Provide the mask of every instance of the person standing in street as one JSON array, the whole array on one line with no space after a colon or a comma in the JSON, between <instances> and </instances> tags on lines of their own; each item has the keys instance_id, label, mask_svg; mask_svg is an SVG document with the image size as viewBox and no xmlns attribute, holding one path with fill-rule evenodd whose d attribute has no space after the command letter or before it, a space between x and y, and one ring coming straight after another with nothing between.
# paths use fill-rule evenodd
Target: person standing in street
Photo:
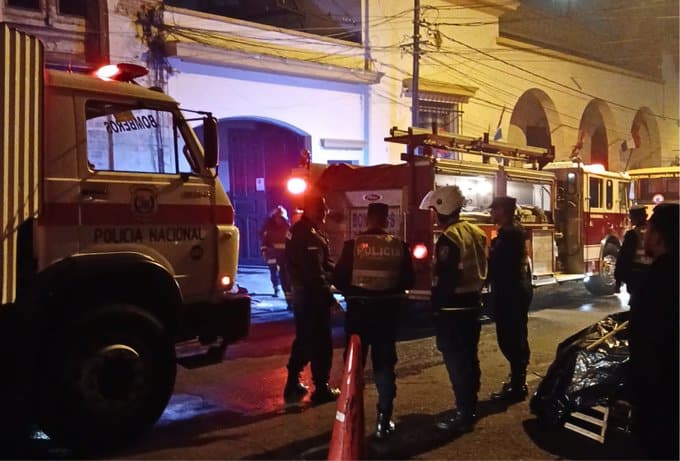
<instances>
[{"instance_id":1,"label":"person standing in street","mask_svg":"<svg viewBox=\"0 0 680 461\"><path fill-rule=\"evenodd\" d=\"M285 258L285 244L286 236L290 227L286 210L282 205L278 205L271 213L260 232L261 242L261 252L270 270L270 279L272 284L275 298L280 295L280 287L282 286L287 300L290 307L290 289L287 268Z\"/></svg>"},{"instance_id":2,"label":"person standing in street","mask_svg":"<svg viewBox=\"0 0 680 461\"><path fill-rule=\"evenodd\" d=\"M516 199L512 197L495 197L490 205L491 219L498 227L497 235L491 242L489 254L489 267L488 280L490 287L490 301L495 322L498 345L510 365L510 377L502 386L500 390L491 394L491 400L514 403L524 400L527 396L526 375L530 354L528 339L528 311L532 298L532 284L526 245L527 236L523 227L514 220Z\"/></svg>"},{"instance_id":3,"label":"person standing in street","mask_svg":"<svg viewBox=\"0 0 680 461\"><path fill-rule=\"evenodd\" d=\"M655 206L644 237L644 249L652 259L651 265L640 283L636 284L630 312L629 335L630 365L632 386L633 428L646 455L651 459L678 459L678 428L679 350L679 301L680 293L679 248L680 216L678 204L666 203Z\"/></svg>"},{"instance_id":4,"label":"person standing in street","mask_svg":"<svg viewBox=\"0 0 680 461\"><path fill-rule=\"evenodd\" d=\"M453 417L437 423L437 427L456 435L472 431L476 420L476 408L481 374L478 356L478 348L481 326L479 319L481 307L481 291L487 273L486 236L480 228L459 218L465 199L458 186L444 186L429 192L420 203L420 209L434 209L443 231L435 245L433 282L431 293L431 300L435 316L436 344L443 357L456 400L456 409Z\"/></svg>"},{"instance_id":5,"label":"person standing in street","mask_svg":"<svg viewBox=\"0 0 680 461\"><path fill-rule=\"evenodd\" d=\"M289 268L293 297L295 325L295 334L287 367L288 375L284 390L284 400L288 403L299 401L307 394L308 390L300 381L299 376L306 364L311 362L312 377L315 389L311 396L312 403L318 404L336 400L340 390L330 387L328 383L332 362L332 353L331 310L337 303L331 292L330 277L333 267L326 238L320 233L319 226L324 223L328 212L324 198L316 191L308 191L305 197L302 217L290 228L285 245L285 253Z\"/></svg>"},{"instance_id":6,"label":"person standing in street","mask_svg":"<svg viewBox=\"0 0 680 461\"><path fill-rule=\"evenodd\" d=\"M376 429L375 436L380 439L388 437L396 428L391 418L396 390L395 366L397 362L396 337L401 305L404 299L404 292L412 287L414 278L413 262L408 245L398 238L388 233L388 205L381 203L371 203L368 207L366 220L368 228L354 239L346 241L333 275L333 283L344 295L347 301L347 310L345 328L348 341L352 334L360 336L364 365L370 346L374 380L378 393Z\"/></svg>"},{"instance_id":7,"label":"person standing in street","mask_svg":"<svg viewBox=\"0 0 680 461\"><path fill-rule=\"evenodd\" d=\"M617 292L620 288L621 284L625 284L630 297L629 304L632 305L633 301L633 294L649 268L652 260L645 254L644 243L644 236L647 225L646 207L643 205L636 205L630 208L629 212L632 228L625 233L623 242L617 258L614 274L616 282Z\"/></svg>"}]
</instances>

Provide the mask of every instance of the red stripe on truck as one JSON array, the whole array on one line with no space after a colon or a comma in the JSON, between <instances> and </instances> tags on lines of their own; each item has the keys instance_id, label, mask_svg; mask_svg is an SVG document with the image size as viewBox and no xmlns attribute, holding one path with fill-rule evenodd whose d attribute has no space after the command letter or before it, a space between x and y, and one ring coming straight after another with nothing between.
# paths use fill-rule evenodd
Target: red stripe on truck
<instances>
[{"instance_id":1,"label":"red stripe on truck","mask_svg":"<svg viewBox=\"0 0 680 461\"><path fill-rule=\"evenodd\" d=\"M123 225L136 224L222 224L230 225L234 223L234 211L232 206L224 205L220 206L200 205L159 204L157 210L148 214L134 213L129 204L95 203L78 204L74 203L46 203L41 211L39 221L40 225L53 226Z\"/></svg>"}]
</instances>

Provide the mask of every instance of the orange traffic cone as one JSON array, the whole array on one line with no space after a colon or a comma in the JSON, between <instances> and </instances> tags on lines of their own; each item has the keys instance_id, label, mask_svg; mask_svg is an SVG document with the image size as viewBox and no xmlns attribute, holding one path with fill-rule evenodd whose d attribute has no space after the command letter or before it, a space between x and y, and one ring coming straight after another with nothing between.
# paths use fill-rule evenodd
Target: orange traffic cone
<instances>
[{"instance_id":1,"label":"orange traffic cone","mask_svg":"<svg viewBox=\"0 0 680 461\"><path fill-rule=\"evenodd\" d=\"M328 455L328 461L351 460L364 459L364 435L363 368L360 338L356 335L351 335L342 380L340 397L337 402L336 413Z\"/></svg>"}]
</instances>

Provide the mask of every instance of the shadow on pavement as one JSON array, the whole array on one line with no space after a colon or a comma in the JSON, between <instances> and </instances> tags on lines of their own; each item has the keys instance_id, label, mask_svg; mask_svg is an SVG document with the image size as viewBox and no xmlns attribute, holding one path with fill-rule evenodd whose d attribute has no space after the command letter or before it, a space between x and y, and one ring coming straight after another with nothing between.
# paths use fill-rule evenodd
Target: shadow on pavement
<instances>
[{"instance_id":1,"label":"shadow on pavement","mask_svg":"<svg viewBox=\"0 0 680 461\"><path fill-rule=\"evenodd\" d=\"M615 459L624 460L645 459L635 440L632 436L616 429L608 430L604 444L595 441L563 428L549 428L540 423L538 419L528 419L522 423L527 434L538 447L555 455L562 459L586 460L591 459Z\"/></svg>"}]
</instances>

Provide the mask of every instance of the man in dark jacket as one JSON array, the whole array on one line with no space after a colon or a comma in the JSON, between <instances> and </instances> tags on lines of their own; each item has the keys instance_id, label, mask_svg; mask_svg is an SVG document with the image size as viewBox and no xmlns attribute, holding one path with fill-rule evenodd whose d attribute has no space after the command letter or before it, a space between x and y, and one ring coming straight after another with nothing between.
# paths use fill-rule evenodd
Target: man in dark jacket
<instances>
[{"instance_id":1,"label":"man in dark jacket","mask_svg":"<svg viewBox=\"0 0 680 461\"><path fill-rule=\"evenodd\" d=\"M324 223L328 212L324 198L315 191L308 191L305 197L304 212L301 218L290 229L286 242L285 252L289 270L293 295L296 332L287 366L288 377L284 390L284 399L287 403L301 400L307 392L307 388L299 381L299 374L309 361L311 364L312 377L315 389L311 396L312 402L317 404L336 400L340 390L329 387L328 383L332 362L331 308L337 303L331 292L329 280L333 267L326 238L320 233L319 226Z\"/></svg>"},{"instance_id":2,"label":"man in dark jacket","mask_svg":"<svg viewBox=\"0 0 680 461\"><path fill-rule=\"evenodd\" d=\"M347 303L347 311L345 328L348 341L352 334L357 334L361 340L364 365L370 345L374 379L378 392L376 438L384 438L394 431L395 426L391 418L396 390L395 366L397 361L396 338L400 306L404 297L404 291L412 287L414 276L413 264L408 245L386 231L388 224L388 205L381 203L370 203L367 212L367 229L354 239L345 242L341 255L334 272L333 283L345 296Z\"/></svg>"},{"instance_id":3,"label":"man in dark jacket","mask_svg":"<svg viewBox=\"0 0 680 461\"><path fill-rule=\"evenodd\" d=\"M526 372L530 355L527 326L528 320L528 310L532 297L532 286L526 247L526 234L522 226L515 222L514 215L517 199L510 197L495 197L491 205L491 217L493 222L498 225L498 234L491 242L489 254L489 267L488 280L491 292L490 297L496 327L497 339L500 349L510 365L510 379L502 385L501 390L491 394L491 399L511 403L523 400L527 397Z\"/></svg>"},{"instance_id":4,"label":"man in dark jacket","mask_svg":"<svg viewBox=\"0 0 680 461\"><path fill-rule=\"evenodd\" d=\"M632 228L625 233L623 242L616 261L615 274L616 285L618 289L622 283L626 283L626 288L631 297L629 304L633 303L633 294L636 290L636 285L641 282L651 263L651 259L645 254L644 245L644 237L647 222L646 209L645 205L636 205L630 208L629 212Z\"/></svg>"},{"instance_id":5,"label":"man in dark jacket","mask_svg":"<svg viewBox=\"0 0 680 461\"><path fill-rule=\"evenodd\" d=\"M678 338L679 318L679 229L679 205L667 203L656 206L649 221L644 241L644 248L653 261L643 281L637 286L631 309L629 345L632 388L632 401L634 412L634 428L648 457L654 459L678 459L678 382L679 344Z\"/></svg>"},{"instance_id":6,"label":"man in dark jacket","mask_svg":"<svg viewBox=\"0 0 680 461\"><path fill-rule=\"evenodd\" d=\"M480 228L459 218L465 199L458 186L444 186L429 192L420 203L420 209L434 209L443 231L436 243L431 298L432 305L435 312L436 344L442 354L456 400L456 410L452 418L437 423L437 428L445 430L454 435L472 431L476 420L476 410L481 373L478 355L478 348L481 326L479 319L481 307L481 290L487 273L486 236Z\"/></svg>"}]
</instances>

